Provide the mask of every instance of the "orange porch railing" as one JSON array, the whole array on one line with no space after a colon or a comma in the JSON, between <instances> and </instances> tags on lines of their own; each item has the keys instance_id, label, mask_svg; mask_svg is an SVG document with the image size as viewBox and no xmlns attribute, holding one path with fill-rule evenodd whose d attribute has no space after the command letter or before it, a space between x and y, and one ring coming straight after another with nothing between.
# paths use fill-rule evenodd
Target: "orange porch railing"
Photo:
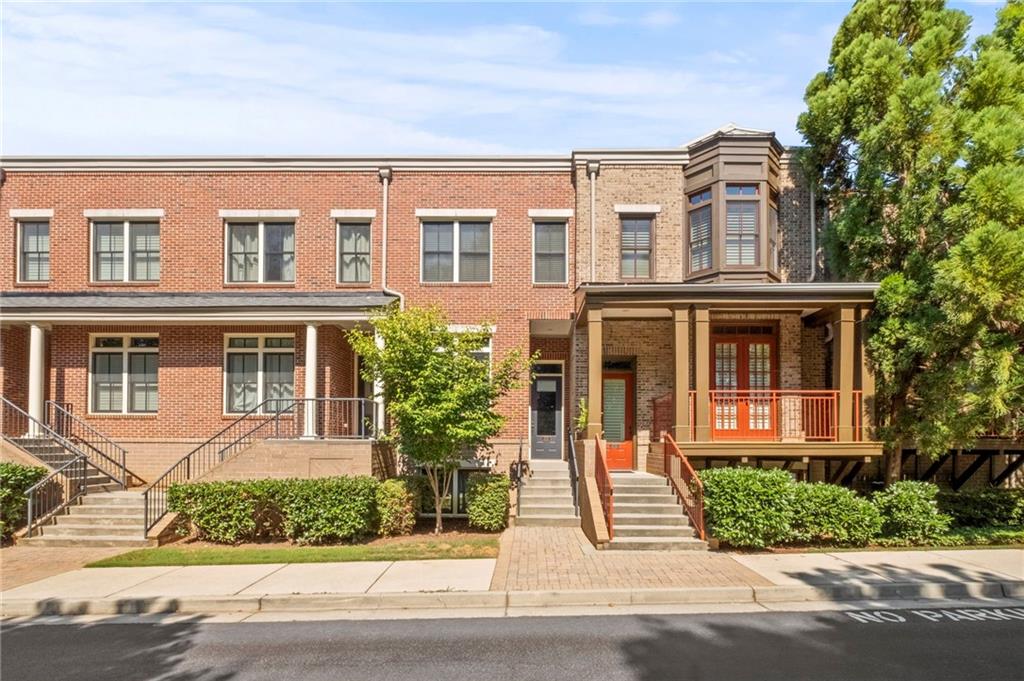
<instances>
[{"instance_id":1,"label":"orange porch railing","mask_svg":"<svg viewBox=\"0 0 1024 681\"><path fill-rule=\"evenodd\" d=\"M614 487L608 468L604 444L600 438L595 437L595 477L605 520L610 540L614 538L614 512L613 501Z\"/></svg>"},{"instance_id":2,"label":"orange porch railing","mask_svg":"<svg viewBox=\"0 0 1024 681\"><path fill-rule=\"evenodd\" d=\"M703 504L703 485L694 469L671 436L667 432L664 436L664 472L685 510L694 529L702 540L706 539Z\"/></svg>"}]
</instances>

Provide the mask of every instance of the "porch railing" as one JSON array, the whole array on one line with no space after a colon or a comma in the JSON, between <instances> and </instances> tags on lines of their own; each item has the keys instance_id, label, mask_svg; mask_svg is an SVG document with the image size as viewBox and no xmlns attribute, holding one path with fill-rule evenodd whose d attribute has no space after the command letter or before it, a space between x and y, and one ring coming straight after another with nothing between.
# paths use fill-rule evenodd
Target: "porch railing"
<instances>
[{"instance_id":1,"label":"porch railing","mask_svg":"<svg viewBox=\"0 0 1024 681\"><path fill-rule=\"evenodd\" d=\"M614 538L614 507L613 503L614 487L608 468L604 445L601 438L595 437L595 479L610 540Z\"/></svg>"},{"instance_id":2,"label":"porch railing","mask_svg":"<svg viewBox=\"0 0 1024 681\"><path fill-rule=\"evenodd\" d=\"M45 404L48 424L57 433L95 455L110 463L120 475L119 482L124 489L129 486L129 476L126 466L126 450L75 415L69 407L48 399Z\"/></svg>"},{"instance_id":3,"label":"porch railing","mask_svg":"<svg viewBox=\"0 0 1024 681\"><path fill-rule=\"evenodd\" d=\"M263 411L273 413L275 420L272 438L277 439L307 438L312 439L370 439L376 436L377 431L375 401L364 398L346 398L323 397L319 398L297 398L266 400Z\"/></svg>"},{"instance_id":4,"label":"porch railing","mask_svg":"<svg viewBox=\"0 0 1024 681\"><path fill-rule=\"evenodd\" d=\"M75 457L26 490L25 494L27 501L26 526L26 537L32 537L38 527L46 523L87 492L89 469L89 461L83 454Z\"/></svg>"},{"instance_id":5,"label":"porch railing","mask_svg":"<svg viewBox=\"0 0 1024 681\"><path fill-rule=\"evenodd\" d=\"M684 508L694 529L702 540L706 539L703 502L703 486L699 477L670 434L666 433L663 440L664 444L664 473Z\"/></svg>"}]
</instances>

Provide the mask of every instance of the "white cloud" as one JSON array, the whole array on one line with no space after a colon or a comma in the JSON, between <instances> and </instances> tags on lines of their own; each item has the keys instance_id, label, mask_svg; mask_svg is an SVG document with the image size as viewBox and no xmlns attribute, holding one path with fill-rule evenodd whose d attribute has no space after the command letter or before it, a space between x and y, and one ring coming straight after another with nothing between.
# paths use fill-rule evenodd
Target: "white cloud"
<instances>
[{"instance_id":1,"label":"white cloud","mask_svg":"<svg viewBox=\"0 0 1024 681\"><path fill-rule=\"evenodd\" d=\"M586 26L603 27L633 25L651 28L662 28L675 25L680 21L679 15L671 10L663 9L658 9L641 12L636 12L635 8L630 7L624 8L618 13L614 13L604 6L591 6L578 13L575 18L576 22Z\"/></svg>"}]
</instances>

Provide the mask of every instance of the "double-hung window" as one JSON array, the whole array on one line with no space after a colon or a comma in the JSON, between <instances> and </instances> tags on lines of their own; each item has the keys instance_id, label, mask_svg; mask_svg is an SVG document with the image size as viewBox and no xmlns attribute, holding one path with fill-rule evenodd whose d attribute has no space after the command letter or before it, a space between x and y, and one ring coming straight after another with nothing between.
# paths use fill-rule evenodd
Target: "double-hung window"
<instances>
[{"instance_id":1,"label":"double-hung window","mask_svg":"<svg viewBox=\"0 0 1024 681\"><path fill-rule=\"evenodd\" d=\"M90 360L90 412L95 413L156 413L158 405L159 338L153 335L96 335L91 337Z\"/></svg>"},{"instance_id":2,"label":"double-hung window","mask_svg":"<svg viewBox=\"0 0 1024 681\"><path fill-rule=\"evenodd\" d=\"M291 410L295 396L294 387L294 337L278 335L266 336L241 335L225 337L225 413L244 413L264 403L262 411L269 413Z\"/></svg>"},{"instance_id":3,"label":"double-hung window","mask_svg":"<svg viewBox=\"0 0 1024 681\"><path fill-rule=\"evenodd\" d=\"M620 245L621 261L621 278L649 278L651 274L652 228L653 221L651 217L621 217L621 241Z\"/></svg>"},{"instance_id":4,"label":"double-hung window","mask_svg":"<svg viewBox=\"0 0 1024 681\"><path fill-rule=\"evenodd\" d=\"M488 283L491 278L491 223L475 221L451 221L447 222L422 222L421 278L423 282L435 282Z\"/></svg>"},{"instance_id":5,"label":"double-hung window","mask_svg":"<svg viewBox=\"0 0 1024 681\"><path fill-rule=\"evenodd\" d=\"M710 188L688 196L689 210L688 214L689 228L689 269L690 273L709 269L712 265L712 192Z\"/></svg>"},{"instance_id":6,"label":"double-hung window","mask_svg":"<svg viewBox=\"0 0 1024 681\"><path fill-rule=\"evenodd\" d=\"M338 258L339 266L338 279L340 283L370 283L371 229L370 223L358 223L338 222L338 239L339 249Z\"/></svg>"},{"instance_id":7,"label":"double-hung window","mask_svg":"<svg viewBox=\"0 0 1024 681\"><path fill-rule=\"evenodd\" d=\"M158 222L124 221L96 221L92 222L92 243L93 249L92 266L93 280L97 282L139 282L160 281L160 227Z\"/></svg>"},{"instance_id":8,"label":"double-hung window","mask_svg":"<svg viewBox=\"0 0 1024 681\"><path fill-rule=\"evenodd\" d=\"M773 269L778 271L780 258L778 243L780 198L778 192L774 190L770 190L769 195L769 230L768 234L770 262Z\"/></svg>"},{"instance_id":9,"label":"double-hung window","mask_svg":"<svg viewBox=\"0 0 1024 681\"><path fill-rule=\"evenodd\" d=\"M534 254L533 277L534 283L555 283L562 284L567 283L567 228L565 222L535 222L534 227Z\"/></svg>"},{"instance_id":10,"label":"double-hung window","mask_svg":"<svg viewBox=\"0 0 1024 681\"><path fill-rule=\"evenodd\" d=\"M50 224L46 221L19 222L19 243L18 280L22 282L45 282L49 281L50 261Z\"/></svg>"},{"instance_id":11,"label":"double-hung window","mask_svg":"<svg viewBox=\"0 0 1024 681\"><path fill-rule=\"evenodd\" d=\"M758 184L728 184L726 188L726 243L725 247L726 265L753 266L758 264L759 236L758 213L760 204Z\"/></svg>"},{"instance_id":12,"label":"double-hung window","mask_svg":"<svg viewBox=\"0 0 1024 681\"><path fill-rule=\"evenodd\" d=\"M227 281L231 283L291 283L295 281L295 227L293 222L228 222L227 227Z\"/></svg>"}]
</instances>

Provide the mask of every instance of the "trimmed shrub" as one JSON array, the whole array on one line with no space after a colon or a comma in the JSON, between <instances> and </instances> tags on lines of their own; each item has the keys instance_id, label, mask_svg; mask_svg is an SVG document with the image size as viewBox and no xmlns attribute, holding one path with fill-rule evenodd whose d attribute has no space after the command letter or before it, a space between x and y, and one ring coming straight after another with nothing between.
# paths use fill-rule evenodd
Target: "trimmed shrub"
<instances>
[{"instance_id":1,"label":"trimmed shrub","mask_svg":"<svg viewBox=\"0 0 1024 681\"><path fill-rule=\"evenodd\" d=\"M954 524L959 527L1002 526L1024 525L1024 489L985 489L961 492L940 492L937 498L939 510L951 516Z\"/></svg>"},{"instance_id":2,"label":"trimmed shrub","mask_svg":"<svg viewBox=\"0 0 1024 681\"><path fill-rule=\"evenodd\" d=\"M398 479L389 479L379 484L376 494L376 503L379 520L378 535L385 536L407 535L411 533L416 521L415 498L406 481Z\"/></svg>"},{"instance_id":3,"label":"trimmed shrub","mask_svg":"<svg viewBox=\"0 0 1024 681\"><path fill-rule=\"evenodd\" d=\"M281 489L290 481L259 480L255 481L232 481L198 482L172 485L168 491L168 507L170 511L179 513L195 530L200 539L231 544L271 537L281 536L281 514L278 497ZM181 530L187 532L189 526L181 524Z\"/></svg>"},{"instance_id":4,"label":"trimmed shrub","mask_svg":"<svg viewBox=\"0 0 1024 681\"><path fill-rule=\"evenodd\" d=\"M41 480L49 473L45 467L29 466L11 462L0 462L0 536L6 537L14 531L22 521L26 511L27 500L25 494L26 490Z\"/></svg>"},{"instance_id":5,"label":"trimmed shrub","mask_svg":"<svg viewBox=\"0 0 1024 681\"><path fill-rule=\"evenodd\" d=\"M882 518L878 510L869 500L859 497L853 490L836 485L821 483L796 483L793 487L793 508L791 541L803 543L829 543L858 546L865 545L880 533L882 526Z\"/></svg>"},{"instance_id":6,"label":"trimmed shrub","mask_svg":"<svg viewBox=\"0 0 1024 681\"><path fill-rule=\"evenodd\" d=\"M699 474L704 486L704 502L705 518L713 536L733 546L760 548L784 542L790 537L793 508L793 481L787 472L777 469L739 468L702 469Z\"/></svg>"},{"instance_id":7,"label":"trimmed shrub","mask_svg":"<svg viewBox=\"0 0 1024 681\"><path fill-rule=\"evenodd\" d=\"M466 495L469 526L488 531L496 531L503 530L508 524L510 503L509 499L510 479L508 475L502 474L493 474L475 473L470 475Z\"/></svg>"},{"instance_id":8,"label":"trimmed shrub","mask_svg":"<svg viewBox=\"0 0 1024 681\"><path fill-rule=\"evenodd\" d=\"M936 500L939 491L935 484L915 481L899 481L874 494L873 501L883 519L882 532L884 536L914 543L923 543L936 538L947 532L951 524L950 517L940 512Z\"/></svg>"},{"instance_id":9,"label":"trimmed shrub","mask_svg":"<svg viewBox=\"0 0 1024 681\"><path fill-rule=\"evenodd\" d=\"M284 520L285 536L299 543L312 544L355 539L373 534L377 524L376 494L379 483L376 479L368 476L340 477L309 480L290 480L284 487L280 506Z\"/></svg>"}]
</instances>

